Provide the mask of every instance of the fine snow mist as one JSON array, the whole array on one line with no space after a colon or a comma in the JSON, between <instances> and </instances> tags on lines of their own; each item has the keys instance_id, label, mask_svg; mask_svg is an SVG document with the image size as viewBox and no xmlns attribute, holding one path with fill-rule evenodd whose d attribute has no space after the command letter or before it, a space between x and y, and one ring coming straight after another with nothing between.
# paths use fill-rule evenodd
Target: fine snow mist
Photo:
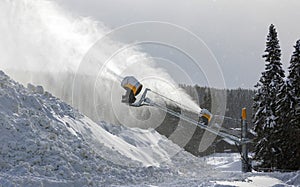
<instances>
[{"instance_id":1,"label":"fine snow mist","mask_svg":"<svg viewBox=\"0 0 300 187\"><path fill-rule=\"evenodd\" d=\"M133 108L121 103L121 96L125 91L120 85L120 81L124 76L131 75L135 76L144 86L143 92L146 87L182 104L189 107L193 112L199 112L200 108L173 80L171 76L146 54L141 52L137 46L122 48L122 42L106 37L108 30L104 25L89 18L77 17L65 11L54 2L43 0L23 0L15 1L5 0L0 2L0 42L0 69L2 69L15 79L24 84L31 83L42 85L52 93L68 102L90 117L95 120L103 120L115 123L119 122L128 126L153 127L158 126L163 119L165 114L152 108L147 107ZM161 99L149 94L155 101L163 103ZM112 57L111 53L118 51Z\"/></svg>"}]
</instances>

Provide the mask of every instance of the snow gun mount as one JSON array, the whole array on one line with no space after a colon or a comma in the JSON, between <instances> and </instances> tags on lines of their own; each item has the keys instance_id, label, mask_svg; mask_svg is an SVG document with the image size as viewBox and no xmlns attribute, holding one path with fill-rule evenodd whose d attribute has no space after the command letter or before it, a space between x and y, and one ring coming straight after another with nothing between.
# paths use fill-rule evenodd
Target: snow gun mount
<instances>
[{"instance_id":1,"label":"snow gun mount","mask_svg":"<svg viewBox=\"0 0 300 187\"><path fill-rule=\"evenodd\" d=\"M178 112L174 111L151 100L150 98L146 97L148 92L151 92L159 96L169 100L180 106L181 104L166 97L156 92L155 92L148 88L146 88L141 97L137 102L131 104L129 105L135 107L148 106L152 106L157 108L181 119L197 126L219 136L229 140L233 141L239 145L248 143L252 142L250 140L237 137L233 135L223 132L221 131L226 131L226 129L222 128L217 129L206 125L202 122L198 122L198 121Z\"/></svg>"},{"instance_id":2,"label":"snow gun mount","mask_svg":"<svg viewBox=\"0 0 300 187\"><path fill-rule=\"evenodd\" d=\"M151 92L164 99L174 103L178 106L180 107L190 108L183 105L156 92L155 92L148 88L146 88L141 97L137 102L128 105L131 106L136 107L147 106L151 106L159 109L170 114L179 118L187 122L195 125L214 134L223 138L234 142L237 147L240 145L242 149L238 149L241 155L242 165L242 170L243 172L247 172L251 171L251 164L249 159L248 158L248 151L247 144L252 143L252 140L247 139L247 131L246 114L246 110L247 109L243 108L242 113L242 130L241 137L238 137L233 135L228 132L228 130L221 127L215 128L212 127L214 126L207 125L203 122L200 122L185 115L178 112L172 110L158 103L153 101L149 98L148 98L146 93Z\"/></svg>"}]
</instances>

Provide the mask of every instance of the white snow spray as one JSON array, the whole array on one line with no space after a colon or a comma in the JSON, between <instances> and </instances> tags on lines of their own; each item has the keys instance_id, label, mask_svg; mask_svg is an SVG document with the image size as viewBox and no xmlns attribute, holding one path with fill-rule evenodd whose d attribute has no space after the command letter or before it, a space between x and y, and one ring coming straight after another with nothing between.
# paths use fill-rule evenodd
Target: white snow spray
<instances>
[{"instance_id":1,"label":"white snow spray","mask_svg":"<svg viewBox=\"0 0 300 187\"><path fill-rule=\"evenodd\" d=\"M128 126L157 127L163 119L165 114L155 109L145 108L131 108L120 102L124 91L120 86L120 78L129 75L135 76L143 85L172 99L187 106L195 112L199 112L200 108L177 84L168 73L146 54L140 51L139 47L135 46L124 48L121 39L120 41L105 37L109 30L100 23L89 18L79 17L70 14L53 2L44 0L5 0L0 2L0 48L0 67L18 81L24 84L31 83L42 85L49 91L76 107L85 114L95 120L103 120L114 123L119 122Z\"/></svg>"}]
</instances>

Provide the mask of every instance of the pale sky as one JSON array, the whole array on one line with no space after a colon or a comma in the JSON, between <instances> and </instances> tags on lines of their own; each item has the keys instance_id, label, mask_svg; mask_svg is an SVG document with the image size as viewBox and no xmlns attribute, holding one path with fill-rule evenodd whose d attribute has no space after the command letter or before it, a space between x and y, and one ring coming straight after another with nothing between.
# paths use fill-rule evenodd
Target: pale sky
<instances>
[{"instance_id":1,"label":"pale sky","mask_svg":"<svg viewBox=\"0 0 300 187\"><path fill-rule=\"evenodd\" d=\"M273 23L277 30L282 51L282 62L286 70L293 50L293 46L300 37L300 26L299 22L300 14L300 0L187 0L99 0L55 0L61 5L72 13L77 16L86 16L96 20L104 24L107 28L112 30L119 27L136 22L151 21L157 21L175 24L188 30L195 34L205 42L208 47L215 56L221 68L227 88L253 88L253 86L258 80L261 73L264 69L264 61L261 56L264 52L266 39L269 25ZM180 65L184 59L180 57L182 54L170 55L167 49L143 46L145 52L155 56L161 56L169 60L173 60ZM194 75L198 73L192 68L185 67L185 73L193 75L194 82L204 86L206 81L199 81ZM177 38L178 42L183 42L187 39L183 37ZM184 83L184 79L179 78L177 82Z\"/></svg>"}]
</instances>

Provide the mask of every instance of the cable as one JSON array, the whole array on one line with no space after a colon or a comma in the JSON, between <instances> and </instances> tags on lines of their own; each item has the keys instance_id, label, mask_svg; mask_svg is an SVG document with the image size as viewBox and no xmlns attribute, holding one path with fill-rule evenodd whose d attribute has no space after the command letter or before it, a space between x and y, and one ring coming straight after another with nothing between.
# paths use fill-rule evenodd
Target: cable
<instances>
[{"instance_id":1,"label":"cable","mask_svg":"<svg viewBox=\"0 0 300 187\"><path fill-rule=\"evenodd\" d=\"M231 134L230 130L222 127L217 127L217 129L210 127L206 126L210 129L213 129L215 131L220 131L219 134L219 135L222 134L221 136L224 138L228 138L222 133L225 133L231 137L230 139L236 142L236 141L240 142L240 140L233 140L232 137L237 137L233 134ZM167 100L171 101L188 109L189 109L193 110L191 108L171 99L170 99L165 96L161 94L156 92L149 89L147 90L150 91L155 94ZM182 113L181 115L169 109L168 108L166 112L169 112L176 116L180 118L185 118L185 117ZM213 115L216 116L222 117L224 118L234 120L240 122L242 121L229 117L217 115ZM163 108L165 108L157 104L154 105L158 106ZM192 122L188 120L190 122L195 124L194 119L193 122Z\"/></svg>"}]
</instances>

